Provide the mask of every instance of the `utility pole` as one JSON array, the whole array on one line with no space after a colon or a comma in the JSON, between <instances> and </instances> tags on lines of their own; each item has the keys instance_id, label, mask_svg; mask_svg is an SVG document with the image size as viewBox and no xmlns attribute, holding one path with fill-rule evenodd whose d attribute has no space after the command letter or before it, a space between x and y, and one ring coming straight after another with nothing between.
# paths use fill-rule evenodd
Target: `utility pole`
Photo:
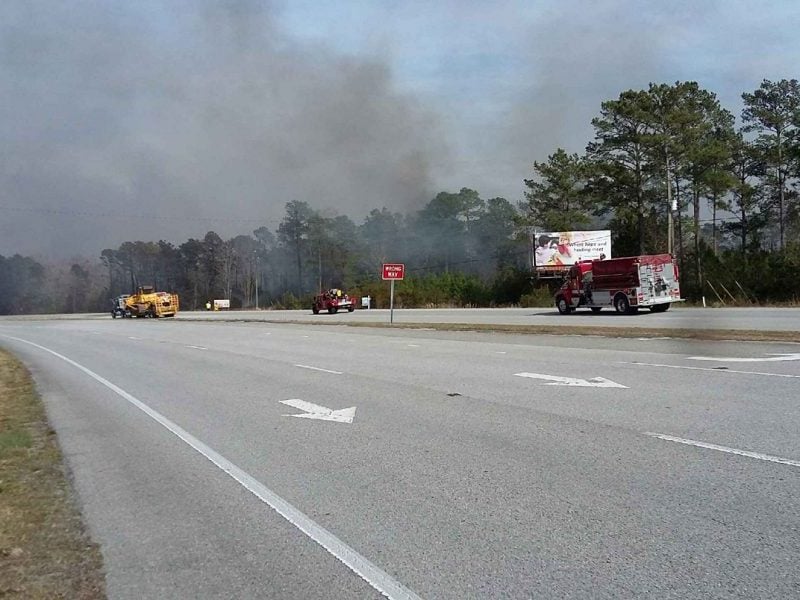
<instances>
[{"instance_id":1,"label":"utility pole","mask_svg":"<svg viewBox=\"0 0 800 600\"><path fill-rule=\"evenodd\" d=\"M674 231L673 212L677 209L676 202L672 199L670 161L669 152L665 146L666 166L666 183L667 191L668 213L668 254L673 255L674 249Z\"/></svg>"},{"instance_id":2,"label":"utility pole","mask_svg":"<svg viewBox=\"0 0 800 600\"><path fill-rule=\"evenodd\" d=\"M259 308L259 299L258 295L259 285L259 278L260 274L259 267L259 258L256 253L255 260L256 267L255 274L255 302L256 310L260 309Z\"/></svg>"}]
</instances>

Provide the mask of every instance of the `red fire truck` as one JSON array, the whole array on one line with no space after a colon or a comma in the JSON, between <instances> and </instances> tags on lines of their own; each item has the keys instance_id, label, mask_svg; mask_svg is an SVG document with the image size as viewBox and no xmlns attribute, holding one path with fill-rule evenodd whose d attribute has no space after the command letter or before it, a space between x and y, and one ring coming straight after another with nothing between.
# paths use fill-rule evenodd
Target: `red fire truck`
<instances>
[{"instance_id":1,"label":"red fire truck","mask_svg":"<svg viewBox=\"0 0 800 600\"><path fill-rule=\"evenodd\" d=\"M680 296L678 267L671 255L662 254L587 261L582 261L572 266L566 274L564 282L555 295L555 304L560 314L568 314L578 308L585 307L599 313L604 307L613 307L618 313L633 314L640 308L647 307L653 312L665 312L673 302L683 301Z\"/></svg>"},{"instance_id":2,"label":"red fire truck","mask_svg":"<svg viewBox=\"0 0 800 600\"><path fill-rule=\"evenodd\" d=\"M352 313L355 309L355 303L353 299L341 290L336 288L332 288L315 296L312 305L312 310L313 314L317 314L323 310L327 310L328 313L333 314L337 313L341 309Z\"/></svg>"}]
</instances>

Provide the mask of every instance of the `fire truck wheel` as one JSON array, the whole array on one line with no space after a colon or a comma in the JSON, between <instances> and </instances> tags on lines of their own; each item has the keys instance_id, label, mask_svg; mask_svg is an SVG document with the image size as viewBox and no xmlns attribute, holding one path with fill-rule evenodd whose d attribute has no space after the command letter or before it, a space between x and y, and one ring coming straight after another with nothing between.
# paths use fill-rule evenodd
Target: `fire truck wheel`
<instances>
[{"instance_id":1,"label":"fire truck wheel","mask_svg":"<svg viewBox=\"0 0 800 600\"><path fill-rule=\"evenodd\" d=\"M566 300L563 296L559 296L556 302L556 306L560 314L568 314L572 311L572 307Z\"/></svg>"},{"instance_id":2,"label":"fire truck wheel","mask_svg":"<svg viewBox=\"0 0 800 600\"><path fill-rule=\"evenodd\" d=\"M350 305L348 308L348 312L354 312L355 308L355 306L354 305Z\"/></svg>"},{"instance_id":3,"label":"fire truck wheel","mask_svg":"<svg viewBox=\"0 0 800 600\"><path fill-rule=\"evenodd\" d=\"M650 309L651 312L656 313L665 312L669 309L670 305L669 303L663 303L665 304L660 304L651 306Z\"/></svg>"},{"instance_id":4,"label":"fire truck wheel","mask_svg":"<svg viewBox=\"0 0 800 600\"><path fill-rule=\"evenodd\" d=\"M338 312L338 308L336 307L329 307L328 310L329 314L335 314Z\"/></svg>"},{"instance_id":5,"label":"fire truck wheel","mask_svg":"<svg viewBox=\"0 0 800 600\"><path fill-rule=\"evenodd\" d=\"M625 314L629 313L630 309L630 304L627 297L623 294L618 294L614 299L614 306L617 313L621 314Z\"/></svg>"},{"instance_id":6,"label":"fire truck wheel","mask_svg":"<svg viewBox=\"0 0 800 600\"><path fill-rule=\"evenodd\" d=\"M319 309L315 304L314 306L313 304L312 309L313 314L319 314Z\"/></svg>"}]
</instances>

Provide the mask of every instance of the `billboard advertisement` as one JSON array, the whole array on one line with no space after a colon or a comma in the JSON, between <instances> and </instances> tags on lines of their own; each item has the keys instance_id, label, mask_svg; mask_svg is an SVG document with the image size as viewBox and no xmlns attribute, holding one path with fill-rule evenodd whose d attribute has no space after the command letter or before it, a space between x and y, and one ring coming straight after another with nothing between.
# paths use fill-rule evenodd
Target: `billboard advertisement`
<instances>
[{"instance_id":1,"label":"billboard advertisement","mask_svg":"<svg viewBox=\"0 0 800 600\"><path fill-rule=\"evenodd\" d=\"M606 258L611 258L611 230L600 230L598 231L542 232L534 233L534 250L533 254L535 270L540 272L545 271L557 271L583 260L591 260L600 259L602 254Z\"/></svg>"}]
</instances>

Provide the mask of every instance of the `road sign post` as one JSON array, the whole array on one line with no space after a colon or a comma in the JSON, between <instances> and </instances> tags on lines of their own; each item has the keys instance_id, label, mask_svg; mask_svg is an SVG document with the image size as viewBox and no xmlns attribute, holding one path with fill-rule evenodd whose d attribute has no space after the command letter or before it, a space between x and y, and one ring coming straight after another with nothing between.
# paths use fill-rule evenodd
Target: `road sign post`
<instances>
[{"instance_id":1,"label":"road sign post","mask_svg":"<svg viewBox=\"0 0 800 600\"><path fill-rule=\"evenodd\" d=\"M390 282L390 325L393 325L393 307L394 301L393 303L394 297L394 280L393 278Z\"/></svg>"},{"instance_id":2,"label":"road sign post","mask_svg":"<svg viewBox=\"0 0 800 600\"><path fill-rule=\"evenodd\" d=\"M405 265L401 263L384 263L382 271L382 280L390 280L390 326L393 322L394 292L394 284L396 280L404 280L404 275Z\"/></svg>"}]
</instances>

